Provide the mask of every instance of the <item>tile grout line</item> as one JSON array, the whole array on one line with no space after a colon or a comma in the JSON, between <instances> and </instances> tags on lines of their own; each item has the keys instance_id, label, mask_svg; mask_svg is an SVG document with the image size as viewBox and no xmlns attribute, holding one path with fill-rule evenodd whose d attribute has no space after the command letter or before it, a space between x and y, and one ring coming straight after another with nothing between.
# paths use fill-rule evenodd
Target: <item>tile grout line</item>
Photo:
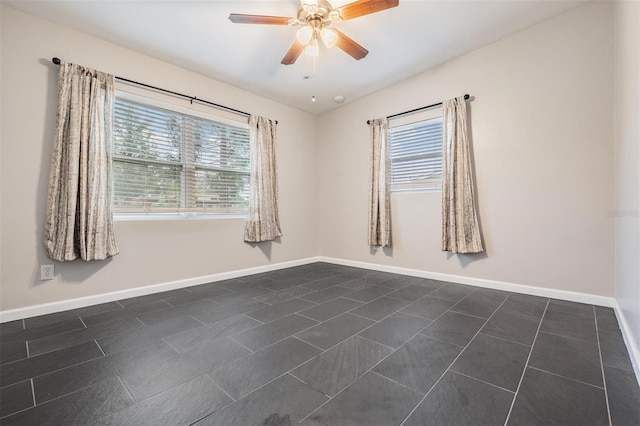
<instances>
[{"instance_id":1,"label":"tile grout line","mask_svg":"<svg viewBox=\"0 0 640 426\"><path fill-rule=\"evenodd\" d=\"M239 342L235 339L234 339L230 336L226 336L226 338L244 348L250 351L251 354L258 352L251 349ZM248 354L247 356L249 356Z\"/></svg>"},{"instance_id":2,"label":"tile grout line","mask_svg":"<svg viewBox=\"0 0 640 426\"><path fill-rule=\"evenodd\" d=\"M28 340L25 341L25 342L27 358L28 360L30 357L30 353L29 349ZM8 362L7 364L9 364Z\"/></svg>"},{"instance_id":3,"label":"tile grout line","mask_svg":"<svg viewBox=\"0 0 640 426\"><path fill-rule=\"evenodd\" d=\"M476 378L460 372L451 368L448 370L450 371L468 378L485 384L513 394L515 394L515 392L489 382L481 380Z\"/></svg>"},{"instance_id":4,"label":"tile grout line","mask_svg":"<svg viewBox=\"0 0 640 426\"><path fill-rule=\"evenodd\" d=\"M235 399L229 394L220 386L219 386L215 380L213 380L209 375L208 377L208 373L206 373L202 376L205 376L209 378L213 382L215 386L219 389L226 395L234 402L236 402L236 399Z\"/></svg>"},{"instance_id":5,"label":"tile grout line","mask_svg":"<svg viewBox=\"0 0 640 426\"><path fill-rule=\"evenodd\" d=\"M35 392L35 388L33 380L33 378L30 378L31 391L32 391L33 406L34 408L37 404L36 401ZM32 408L31 406L30 408Z\"/></svg>"},{"instance_id":6,"label":"tile grout line","mask_svg":"<svg viewBox=\"0 0 640 426\"><path fill-rule=\"evenodd\" d=\"M371 370L367 370L367 372L369 372L378 376L384 379L392 382L402 387L411 391L419 394L422 396L426 395L425 394L424 392L410 387L406 385L396 381L375 371Z\"/></svg>"},{"instance_id":7,"label":"tile grout line","mask_svg":"<svg viewBox=\"0 0 640 426\"><path fill-rule=\"evenodd\" d=\"M133 395L132 393L124 381L120 376L119 374L114 375L116 376L118 380L124 388L128 394L134 402L134 403L127 406L128 407L138 402L139 402ZM112 414L122 410L118 410L109 414ZM127 407L123 407L123 409L125 408Z\"/></svg>"},{"instance_id":8,"label":"tile grout line","mask_svg":"<svg viewBox=\"0 0 640 426\"><path fill-rule=\"evenodd\" d=\"M86 324L82 318L83 317L78 317L78 318L82 324L83 324L84 328L88 328Z\"/></svg>"},{"instance_id":9,"label":"tile grout line","mask_svg":"<svg viewBox=\"0 0 640 426\"><path fill-rule=\"evenodd\" d=\"M482 329L491 319L495 314L502 306L508 300L509 296L507 296L494 311L490 316L472 337L448 366L425 394L422 399L418 402L407 416L403 420L399 426L402 426L422 403L427 397L430 393L437 385L460 357L479 334ZM449 312L451 308L452 308L475 292L474 290L445 312Z\"/></svg>"},{"instance_id":10,"label":"tile grout line","mask_svg":"<svg viewBox=\"0 0 640 426\"><path fill-rule=\"evenodd\" d=\"M541 326L544 319L550 303L550 299L548 299L544 310L539 322L535 337L533 341L526 361L517 387L508 412L504 424L506 426L509 420L511 415L520 389L533 351L538 335L539 335Z\"/></svg>"},{"instance_id":11,"label":"tile grout line","mask_svg":"<svg viewBox=\"0 0 640 426\"><path fill-rule=\"evenodd\" d=\"M114 302L119 305L122 309L127 309L117 300Z\"/></svg>"},{"instance_id":12,"label":"tile grout line","mask_svg":"<svg viewBox=\"0 0 640 426\"><path fill-rule=\"evenodd\" d=\"M609 422L609 425L612 425L611 412L608 395L607 383L605 374L601 348L600 341L598 324L597 317L597 313L593 305L594 321L595 325L597 342L599 357L602 376L605 400L606 405L607 409L607 413Z\"/></svg>"},{"instance_id":13,"label":"tile grout line","mask_svg":"<svg viewBox=\"0 0 640 426\"><path fill-rule=\"evenodd\" d=\"M595 385L591 383L586 382L574 379L570 377L563 376L563 375L532 366L528 366L527 368L538 371L558 377L574 382L602 390L604 390L604 387Z\"/></svg>"},{"instance_id":14,"label":"tile grout line","mask_svg":"<svg viewBox=\"0 0 640 426\"><path fill-rule=\"evenodd\" d=\"M530 345L519 342L512 340L510 340L506 338L495 336L481 332L479 334L484 336L512 343L530 348L533 346L531 345Z\"/></svg>"},{"instance_id":15,"label":"tile grout line","mask_svg":"<svg viewBox=\"0 0 640 426\"><path fill-rule=\"evenodd\" d=\"M106 358L106 354L99 343L98 343L97 339L94 339L94 341L100 350L104 357L105 356Z\"/></svg>"},{"instance_id":16,"label":"tile grout line","mask_svg":"<svg viewBox=\"0 0 640 426\"><path fill-rule=\"evenodd\" d=\"M207 324L199 320L190 314L189 314L185 316L191 318L192 318L192 319L201 324L203 325L201 326L207 326Z\"/></svg>"},{"instance_id":17,"label":"tile grout line","mask_svg":"<svg viewBox=\"0 0 640 426\"><path fill-rule=\"evenodd\" d=\"M582 343L586 343L593 346L596 346L597 344L591 341L577 338L575 337L567 336L559 334L541 330L540 333L551 335L574 341L577 341Z\"/></svg>"}]
</instances>

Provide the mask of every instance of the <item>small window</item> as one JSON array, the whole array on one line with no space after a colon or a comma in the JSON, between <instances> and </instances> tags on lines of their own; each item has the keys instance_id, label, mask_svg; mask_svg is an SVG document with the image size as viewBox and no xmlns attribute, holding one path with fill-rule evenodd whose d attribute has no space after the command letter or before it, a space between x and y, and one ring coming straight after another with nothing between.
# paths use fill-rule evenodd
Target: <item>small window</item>
<instances>
[{"instance_id":1,"label":"small window","mask_svg":"<svg viewBox=\"0 0 640 426\"><path fill-rule=\"evenodd\" d=\"M117 96L115 101L113 128L114 206L116 215L192 216L202 214L246 214L249 194L249 135L248 126L241 123L234 125L185 113L179 110L167 109Z\"/></svg>"},{"instance_id":2,"label":"small window","mask_svg":"<svg viewBox=\"0 0 640 426\"><path fill-rule=\"evenodd\" d=\"M431 113L431 117L415 121L408 123L406 118L402 121L398 120L390 123L389 132L390 161L391 165L390 177L391 191L400 191L433 190L440 188L442 171L442 119L441 114L438 110L438 117Z\"/></svg>"}]
</instances>

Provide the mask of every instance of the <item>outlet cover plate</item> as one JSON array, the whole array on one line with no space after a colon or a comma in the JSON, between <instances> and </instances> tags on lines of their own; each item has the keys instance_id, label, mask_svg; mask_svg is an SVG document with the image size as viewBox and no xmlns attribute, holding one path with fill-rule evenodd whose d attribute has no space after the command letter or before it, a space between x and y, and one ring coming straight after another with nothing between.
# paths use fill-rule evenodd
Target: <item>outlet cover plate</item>
<instances>
[{"instance_id":1,"label":"outlet cover plate","mask_svg":"<svg viewBox=\"0 0 640 426\"><path fill-rule=\"evenodd\" d=\"M41 265L41 280L53 280L54 278L54 265Z\"/></svg>"}]
</instances>

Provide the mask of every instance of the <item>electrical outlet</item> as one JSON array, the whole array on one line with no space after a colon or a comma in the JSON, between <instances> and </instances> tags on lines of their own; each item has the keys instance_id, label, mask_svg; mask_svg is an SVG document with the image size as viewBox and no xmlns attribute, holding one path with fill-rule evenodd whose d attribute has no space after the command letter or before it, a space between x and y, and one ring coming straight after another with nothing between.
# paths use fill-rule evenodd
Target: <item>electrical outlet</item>
<instances>
[{"instance_id":1,"label":"electrical outlet","mask_svg":"<svg viewBox=\"0 0 640 426\"><path fill-rule=\"evenodd\" d=\"M54 279L54 265L41 265L41 280L50 280Z\"/></svg>"}]
</instances>

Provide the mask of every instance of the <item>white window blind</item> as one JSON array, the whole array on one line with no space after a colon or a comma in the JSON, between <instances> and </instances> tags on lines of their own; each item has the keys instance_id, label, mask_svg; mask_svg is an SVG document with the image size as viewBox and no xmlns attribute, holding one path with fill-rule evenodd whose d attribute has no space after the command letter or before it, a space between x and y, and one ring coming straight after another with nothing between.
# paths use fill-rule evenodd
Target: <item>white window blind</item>
<instances>
[{"instance_id":1,"label":"white window blind","mask_svg":"<svg viewBox=\"0 0 640 426\"><path fill-rule=\"evenodd\" d=\"M116 214L183 213L228 214L247 212L249 192L249 132L247 127L236 126L117 97L114 108L114 205Z\"/></svg>"},{"instance_id":2,"label":"white window blind","mask_svg":"<svg viewBox=\"0 0 640 426\"><path fill-rule=\"evenodd\" d=\"M437 117L406 124L391 125L388 132L390 151L391 174L390 179L391 191L397 191L416 190L440 187L442 171L442 116Z\"/></svg>"}]
</instances>

